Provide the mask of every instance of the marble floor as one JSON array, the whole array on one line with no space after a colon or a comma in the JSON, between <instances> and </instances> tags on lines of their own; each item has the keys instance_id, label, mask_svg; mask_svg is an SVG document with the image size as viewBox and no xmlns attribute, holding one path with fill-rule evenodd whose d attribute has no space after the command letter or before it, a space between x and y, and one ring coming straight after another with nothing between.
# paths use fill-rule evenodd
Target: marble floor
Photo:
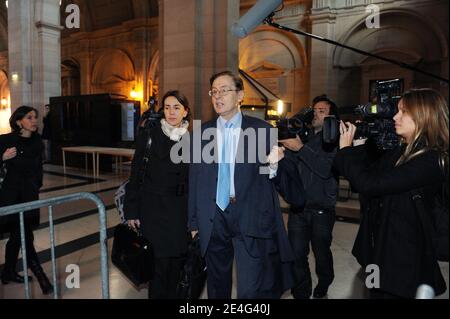
<instances>
[{"instance_id":1,"label":"marble floor","mask_svg":"<svg viewBox=\"0 0 450 319\"><path fill-rule=\"evenodd\" d=\"M101 298L100 251L98 240L99 223L95 204L82 199L81 201L63 204L53 209L55 221L56 252L58 257L56 261L57 281L60 299L96 299ZM365 298L363 284L358 275L360 268L350 252L355 238L358 227L357 221L359 205L353 196L345 196L346 201L340 201L337 208L337 221L334 228L332 249L334 257L335 280L328 293L328 299L360 299ZM44 185L41 191L40 199L81 192L92 192L99 196L104 202L107 212L107 224L109 237L114 227L119 223L119 217L113 201L113 195L120 183L126 179L128 175L126 168L122 173L115 172L109 173L101 172L99 177L93 178L91 172L83 169L69 168L64 175L61 166L45 165ZM138 290L109 262L110 297L114 299L143 299L147 297L147 292L145 288ZM35 247L39 254L44 269L51 279L50 241L49 235L47 209L41 209L41 226L34 232L35 238ZM4 285L0 284L0 299L24 299L24 284L12 284ZM77 265L80 273L79 288L69 288L73 282L70 270L70 265ZM50 299L54 296L43 296L35 279L30 284L33 299ZM0 268L4 262L4 250L7 239L0 239ZM442 263L441 268L448 285L449 274L448 263ZM286 292L282 299L292 299L290 292ZM310 268L314 269L314 257L310 256ZM313 286L318 282L313 270ZM449 298L448 292L438 297L445 299ZM111 236L108 242L109 251L112 246ZM233 291L233 298L237 297L234 284ZM206 288L201 297L206 299ZM286 220L288 215L283 214Z\"/></svg>"}]
</instances>

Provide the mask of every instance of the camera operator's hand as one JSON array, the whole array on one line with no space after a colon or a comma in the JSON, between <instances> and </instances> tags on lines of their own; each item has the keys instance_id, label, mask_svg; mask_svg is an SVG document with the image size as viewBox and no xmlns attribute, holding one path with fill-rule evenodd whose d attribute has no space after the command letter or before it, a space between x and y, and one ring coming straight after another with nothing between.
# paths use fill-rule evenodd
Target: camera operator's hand
<instances>
[{"instance_id":1,"label":"camera operator's hand","mask_svg":"<svg viewBox=\"0 0 450 319\"><path fill-rule=\"evenodd\" d=\"M298 135L297 134L296 138L288 139L279 141L284 147L292 151L297 152L302 148L303 148L304 145L302 141Z\"/></svg>"},{"instance_id":2,"label":"camera operator's hand","mask_svg":"<svg viewBox=\"0 0 450 319\"><path fill-rule=\"evenodd\" d=\"M273 167L285 157L284 150L285 152L285 148L284 147L274 146L268 156L267 161L270 165L272 167Z\"/></svg>"},{"instance_id":3,"label":"camera operator's hand","mask_svg":"<svg viewBox=\"0 0 450 319\"><path fill-rule=\"evenodd\" d=\"M353 144L354 137L356 130L356 126L349 122L343 123L345 122L341 121L340 126L340 149L354 145Z\"/></svg>"},{"instance_id":4,"label":"camera operator's hand","mask_svg":"<svg viewBox=\"0 0 450 319\"><path fill-rule=\"evenodd\" d=\"M140 226L140 221L137 219L133 220L128 220L128 225L133 231L137 232L139 230Z\"/></svg>"}]
</instances>

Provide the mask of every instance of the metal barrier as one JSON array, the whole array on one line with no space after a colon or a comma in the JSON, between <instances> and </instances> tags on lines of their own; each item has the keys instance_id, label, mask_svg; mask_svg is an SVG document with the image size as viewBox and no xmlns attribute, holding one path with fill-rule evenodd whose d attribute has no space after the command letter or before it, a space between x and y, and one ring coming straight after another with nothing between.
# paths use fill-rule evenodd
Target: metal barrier
<instances>
[{"instance_id":1,"label":"metal barrier","mask_svg":"<svg viewBox=\"0 0 450 319\"><path fill-rule=\"evenodd\" d=\"M54 299L58 299L58 291L56 271L55 239L54 235L53 212L53 206L59 205L67 202L76 201L82 199L87 199L92 201L96 204L99 211L100 233L101 266L102 282L102 293L103 299L109 299L109 279L108 262L106 216L105 207L101 199L97 196L93 194L84 192L42 200L5 207L0 207L0 217L20 213L20 219L21 241L25 288L25 297L30 300L30 291L29 282L27 274L27 263L25 239L24 212L44 207L48 207L49 211L49 218L50 238L51 248L52 270L54 289Z\"/></svg>"}]
</instances>

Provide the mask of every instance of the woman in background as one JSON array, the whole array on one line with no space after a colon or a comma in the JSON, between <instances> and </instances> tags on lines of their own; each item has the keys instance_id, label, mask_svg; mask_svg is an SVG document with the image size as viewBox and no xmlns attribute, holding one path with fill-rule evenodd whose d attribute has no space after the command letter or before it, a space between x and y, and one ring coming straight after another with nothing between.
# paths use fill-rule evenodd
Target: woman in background
<instances>
[{"instance_id":1,"label":"woman in background","mask_svg":"<svg viewBox=\"0 0 450 319\"><path fill-rule=\"evenodd\" d=\"M38 110L28 106L21 106L11 115L10 122L12 133L0 136L0 164L6 163L7 173L0 191L0 206L7 206L39 200L39 190L42 186L43 178L42 160L43 146L41 138L37 132L38 128ZM5 252L5 264L1 276L2 283L7 284L11 282L23 283L25 279L16 272L16 266L21 245L19 214L2 217L6 228L10 233ZM25 236L27 259L28 265L36 277L44 294L49 294L53 292L53 287L49 281L40 264L34 245L33 229L39 225L40 210L25 212Z\"/></svg>"}]
</instances>

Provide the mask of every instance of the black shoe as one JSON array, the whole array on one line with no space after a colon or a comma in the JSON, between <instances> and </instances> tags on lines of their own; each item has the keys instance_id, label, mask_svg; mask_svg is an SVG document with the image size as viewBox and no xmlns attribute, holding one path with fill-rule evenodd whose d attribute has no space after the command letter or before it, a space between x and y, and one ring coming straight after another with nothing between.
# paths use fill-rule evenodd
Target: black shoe
<instances>
[{"instance_id":1,"label":"black shoe","mask_svg":"<svg viewBox=\"0 0 450 319\"><path fill-rule=\"evenodd\" d=\"M17 272L13 271L3 271L1 277L2 284L4 284L5 285L11 283L9 282L20 283L24 283L24 277L18 274ZM32 277L28 276L28 280L31 281L32 281Z\"/></svg>"},{"instance_id":2,"label":"black shoe","mask_svg":"<svg viewBox=\"0 0 450 319\"><path fill-rule=\"evenodd\" d=\"M43 294L46 295L53 293L54 290L52 285L45 274L46 273L43 273L43 277L37 277L37 278Z\"/></svg>"},{"instance_id":3,"label":"black shoe","mask_svg":"<svg viewBox=\"0 0 450 319\"><path fill-rule=\"evenodd\" d=\"M313 293L314 300L315 299L321 299L327 296L328 288L325 288L317 286L314 290Z\"/></svg>"},{"instance_id":4,"label":"black shoe","mask_svg":"<svg viewBox=\"0 0 450 319\"><path fill-rule=\"evenodd\" d=\"M36 277L38 281L41 288L43 294L46 295L53 293L53 287L49 280L38 261L32 260L34 261L30 261L30 268Z\"/></svg>"}]
</instances>

